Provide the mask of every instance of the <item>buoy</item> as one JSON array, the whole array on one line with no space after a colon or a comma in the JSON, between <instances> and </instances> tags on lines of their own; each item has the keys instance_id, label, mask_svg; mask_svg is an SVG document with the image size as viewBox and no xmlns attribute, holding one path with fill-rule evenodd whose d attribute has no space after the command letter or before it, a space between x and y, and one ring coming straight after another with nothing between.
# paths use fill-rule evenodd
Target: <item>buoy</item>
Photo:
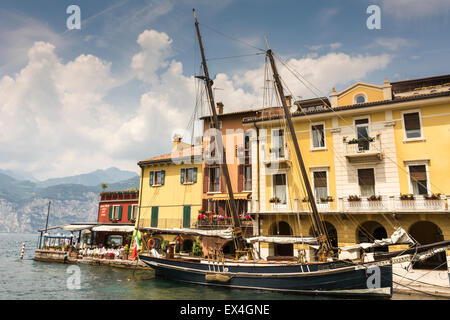
<instances>
[{"instance_id":1,"label":"buoy","mask_svg":"<svg viewBox=\"0 0 450 320\"><path fill-rule=\"evenodd\" d=\"M20 258L23 259L24 250L25 246L25 243L23 243L22 246L21 254Z\"/></svg>"}]
</instances>

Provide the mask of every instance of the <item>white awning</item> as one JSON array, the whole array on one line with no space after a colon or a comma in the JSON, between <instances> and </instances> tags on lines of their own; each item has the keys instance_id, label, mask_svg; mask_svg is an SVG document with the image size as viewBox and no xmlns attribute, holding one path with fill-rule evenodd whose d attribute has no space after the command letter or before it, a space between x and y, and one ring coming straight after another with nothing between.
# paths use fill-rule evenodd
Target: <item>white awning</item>
<instances>
[{"instance_id":1,"label":"white awning","mask_svg":"<svg viewBox=\"0 0 450 320\"><path fill-rule=\"evenodd\" d=\"M99 231L110 232L132 232L136 229L135 228L134 226L124 225L100 225L102 226L97 226L92 228L92 231L99 232Z\"/></svg>"},{"instance_id":2,"label":"white awning","mask_svg":"<svg viewBox=\"0 0 450 320\"><path fill-rule=\"evenodd\" d=\"M293 237L273 236L256 236L258 237L254 237L246 239L247 243L260 242L266 242L282 244L304 243L307 244L317 244L317 239L314 237Z\"/></svg>"},{"instance_id":3,"label":"white awning","mask_svg":"<svg viewBox=\"0 0 450 320\"><path fill-rule=\"evenodd\" d=\"M66 225L62 227L63 230L70 231L78 231L86 229L88 229L94 226L95 225L79 225L69 224L71 225Z\"/></svg>"}]
</instances>

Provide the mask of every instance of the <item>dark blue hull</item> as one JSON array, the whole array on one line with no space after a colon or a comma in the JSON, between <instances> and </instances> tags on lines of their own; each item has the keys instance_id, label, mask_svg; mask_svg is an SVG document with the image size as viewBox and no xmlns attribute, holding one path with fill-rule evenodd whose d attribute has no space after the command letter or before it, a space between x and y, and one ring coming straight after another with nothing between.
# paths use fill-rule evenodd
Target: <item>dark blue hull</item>
<instances>
[{"instance_id":1,"label":"dark blue hull","mask_svg":"<svg viewBox=\"0 0 450 320\"><path fill-rule=\"evenodd\" d=\"M368 269L364 266L343 262L336 262L311 264L306 267L299 264L281 264L257 263L253 264L243 263L226 263L214 266L203 261L187 261L183 259L172 259L158 258L146 255L139 255L140 259L155 270L156 275L174 280L199 284L230 287L302 293L307 294L344 295L359 296L374 296L390 298L392 294L392 265L386 265Z\"/></svg>"}]
</instances>

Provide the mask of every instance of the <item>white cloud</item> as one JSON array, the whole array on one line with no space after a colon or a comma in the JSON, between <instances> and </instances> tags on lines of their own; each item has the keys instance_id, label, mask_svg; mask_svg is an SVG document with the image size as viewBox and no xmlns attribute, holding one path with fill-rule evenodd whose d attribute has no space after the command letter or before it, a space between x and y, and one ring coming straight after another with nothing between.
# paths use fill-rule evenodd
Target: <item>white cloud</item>
<instances>
[{"instance_id":1,"label":"white cloud","mask_svg":"<svg viewBox=\"0 0 450 320\"><path fill-rule=\"evenodd\" d=\"M380 0L382 7L382 12L392 15L399 19L427 17L432 16L444 14L448 14L450 10L450 1L446 0L429 0L425 1L421 0Z\"/></svg>"},{"instance_id":2,"label":"white cloud","mask_svg":"<svg viewBox=\"0 0 450 320\"><path fill-rule=\"evenodd\" d=\"M333 50L340 48L342 45L342 43L338 42L334 43L327 44L313 45L307 45L306 47L311 50L314 51L316 51L327 48L329 47L332 51Z\"/></svg>"},{"instance_id":3,"label":"white cloud","mask_svg":"<svg viewBox=\"0 0 450 320\"><path fill-rule=\"evenodd\" d=\"M374 40L371 44L367 46L367 48L380 47L393 51L396 51L402 48L414 46L415 42L414 41L403 38L398 37L394 38L383 37L379 37Z\"/></svg>"},{"instance_id":4,"label":"white cloud","mask_svg":"<svg viewBox=\"0 0 450 320\"><path fill-rule=\"evenodd\" d=\"M154 82L156 79L156 71L167 66L167 60L168 56L171 52L171 46L172 41L167 34L158 32L154 30L147 30L140 34L137 41L143 50L134 56L132 60L131 67L137 72L138 78L147 82Z\"/></svg>"},{"instance_id":5,"label":"white cloud","mask_svg":"<svg viewBox=\"0 0 450 320\"><path fill-rule=\"evenodd\" d=\"M332 87L340 85L345 85L352 81L356 81L364 78L372 71L384 69L393 58L389 55L385 54L372 56L368 55L356 55L352 56L342 53L330 53L321 56L315 55L309 55L303 58L297 59L291 59L286 61L290 68L301 74L303 78L309 82L308 87L312 84L319 89L312 92L285 68L282 64L278 63L280 74L287 86L295 97L310 98L320 95L328 96ZM238 77L234 77L237 86L242 86L246 85L251 87L255 93L262 93L264 69L262 66L261 68L247 71Z\"/></svg>"},{"instance_id":6,"label":"white cloud","mask_svg":"<svg viewBox=\"0 0 450 320\"><path fill-rule=\"evenodd\" d=\"M183 66L179 61L171 60L172 41L167 34L153 30L146 30L140 34L137 40L141 48L131 59L130 68L136 75L149 89L141 95L139 104L125 108L106 102L106 98L115 87L121 84L123 75L112 75L111 70L112 64L92 55L83 54L71 61L64 63L55 52L55 46L47 42L36 42L28 51L28 62L17 74L0 78L0 155L0 168L30 171L39 179L75 174L112 166L137 171L137 161L162 153L171 152L171 139L175 131L185 133L196 102L196 86L194 77L183 75ZM341 53L330 53L325 55L308 56L300 59L292 59L287 62L327 94L331 87L363 78L372 71L384 68L390 61L390 55L370 56L351 56ZM235 74L219 73L214 80L214 86L223 90L216 90L216 100L225 103L225 113L262 105L264 66L251 70L244 70ZM280 71L291 89L298 95L306 96L312 95L280 66Z\"/></svg>"}]
</instances>

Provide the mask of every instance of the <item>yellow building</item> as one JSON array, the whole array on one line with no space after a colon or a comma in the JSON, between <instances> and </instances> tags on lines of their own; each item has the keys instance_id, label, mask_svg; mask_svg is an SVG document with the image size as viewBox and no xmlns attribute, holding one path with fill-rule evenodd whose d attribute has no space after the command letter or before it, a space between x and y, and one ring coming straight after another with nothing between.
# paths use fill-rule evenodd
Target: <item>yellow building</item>
<instances>
[{"instance_id":1,"label":"yellow building","mask_svg":"<svg viewBox=\"0 0 450 320\"><path fill-rule=\"evenodd\" d=\"M139 207L139 213L136 222L136 226L141 232L156 229L190 228L194 227L198 216L198 211L201 207L202 189L202 179L201 146L197 149L192 146L182 143L178 137L174 143L174 148L173 152L143 160L138 163L141 169L141 173ZM165 240L172 241L176 238L177 234L169 233L159 236L160 240ZM145 241L145 237L141 238Z\"/></svg>"},{"instance_id":2,"label":"yellow building","mask_svg":"<svg viewBox=\"0 0 450 320\"><path fill-rule=\"evenodd\" d=\"M448 159L450 150L450 75L388 83L387 78L382 86L359 82L340 92L333 91L328 97L293 102L298 108L291 108L295 130L309 179L333 246L344 246L389 237L400 225L422 244L450 239L449 201L450 189L450 168ZM309 216L309 208L292 144L282 112L273 107L256 117L243 120L245 127L258 128L258 139L253 139L252 150L259 150L257 163L260 168L252 188L252 208L259 220L259 235L314 235ZM262 256L277 255L296 255L300 245L276 245L267 243L262 245Z\"/></svg>"}]
</instances>

